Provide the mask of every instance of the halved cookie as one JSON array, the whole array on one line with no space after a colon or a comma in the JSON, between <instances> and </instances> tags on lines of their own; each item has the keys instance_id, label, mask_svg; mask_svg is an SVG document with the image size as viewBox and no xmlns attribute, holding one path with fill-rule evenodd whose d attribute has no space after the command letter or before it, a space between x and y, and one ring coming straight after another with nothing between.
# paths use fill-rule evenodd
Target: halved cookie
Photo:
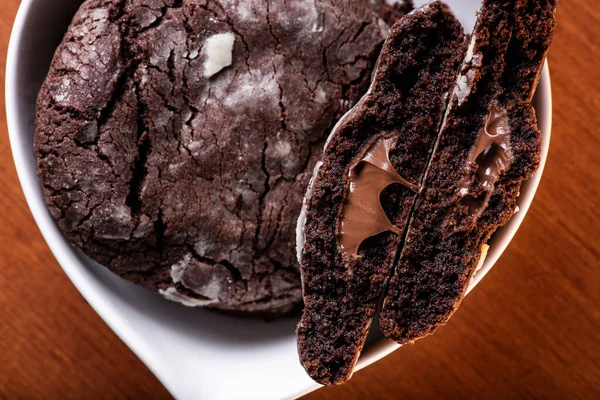
<instances>
[{"instance_id":1,"label":"halved cookie","mask_svg":"<svg viewBox=\"0 0 600 400\"><path fill-rule=\"evenodd\" d=\"M305 307L302 319L297 328L300 358L309 375L322 384L337 384L349 379L366 337L378 301L381 297L410 212L437 136L447 97L456 79L456 72L465 55L466 41L460 24L445 5L436 1L409 14L392 27L377 64L370 90L350 112L341 119L331 136L313 178L299 222L298 234Z\"/></svg>"}]
</instances>

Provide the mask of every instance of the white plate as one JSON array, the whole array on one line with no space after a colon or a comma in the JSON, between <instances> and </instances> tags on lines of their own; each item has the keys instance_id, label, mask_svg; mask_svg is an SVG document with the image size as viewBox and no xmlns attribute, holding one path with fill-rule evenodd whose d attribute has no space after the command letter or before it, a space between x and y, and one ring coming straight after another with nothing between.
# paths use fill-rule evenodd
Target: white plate
<instances>
[{"instance_id":1,"label":"white plate","mask_svg":"<svg viewBox=\"0 0 600 400\"><path fill-rule=\"evenodd\" d=\"M291 319L269 323L231 318L202 310L182 307L122 280L72 248L63 237L48 212L37 179L32 144L36 95L47 71L51 57L77 7L82 0L23 0L14 26L8 53L6 80L7 121L14 160L25 195L38 226L61 266L88 302L115 332L141 359L177 399L278 399L295 397L318 388L307 376L298 361L294 331L296 321ZM543 133L542 164L535 176L524 184L519 202L520 212L493 238L486 262L470 286L469 291L481 280L500 256L514 235L528 210L540 180L550 141L551 116L551 94L549 72L545 67L535 100L540 127ZM387 355L399 346L372 334L357 367L362 368ZM472 25L479 0L449 0L463 20Z\"/></svg>"}]
</instances>

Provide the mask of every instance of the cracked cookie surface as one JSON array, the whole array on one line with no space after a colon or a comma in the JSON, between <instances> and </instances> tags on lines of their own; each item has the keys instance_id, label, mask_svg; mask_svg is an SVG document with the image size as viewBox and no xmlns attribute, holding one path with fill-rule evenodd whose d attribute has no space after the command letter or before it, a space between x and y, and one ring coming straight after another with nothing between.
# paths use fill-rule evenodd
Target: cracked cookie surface
<instances>
[{"instance_id":1,"label":"cracked cookie surface","mask_svg":"<svg viewBox=\"0 0 600 400\"><path fill-rule=\"evenodd\" d=\"M81 6L56 54L38 99L35 142L39 176L50 211L69 240L94 259L121 276L184 304L238 312L279 314L291 311L301 300L300 280L295 253L295 224L308 181L326 135L340 115L347 111L366 89L374 60L388 29L368 2L341 0L278 1L194 0L88 0Z\"/></svg>"}]
</instances>

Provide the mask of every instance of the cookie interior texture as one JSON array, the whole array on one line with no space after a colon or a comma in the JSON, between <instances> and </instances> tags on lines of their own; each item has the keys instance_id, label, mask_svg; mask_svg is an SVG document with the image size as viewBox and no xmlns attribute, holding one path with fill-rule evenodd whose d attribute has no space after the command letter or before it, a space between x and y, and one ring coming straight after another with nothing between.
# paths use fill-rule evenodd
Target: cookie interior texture
<instances>
[{"instance_id":1,"label":"cookie interior texture","mask_svg":"<svg viewBox=\"0 0 600 400\"><path fill-rule=\"evenodd\" d=\"M295 253L295 224L310 175L329 130L366 90L373 65L389 27L378 13L384 9L388 18L397 18L403 10L392 11L381 3L346 0L285 1L273 0L222 1L182 0L87 0L82 4L55 55L38 99L35 140L39 176L51 214L72 244L119 275L189 306L204 306L237 313L278 315L290 312L301 303L300 279Z\"/></svg>"},{"instance_id":2,"label":"cookie interior texture","mask_svg":"<svg viewBox=\"0 0 600 400\"><path fill-rule=\"evenodd\" d=\"M379 93L372 91L343 119L328 145L305 202L304 224L301 228L301 266L306 307L298 329L298 344L301 361L312 378L323 384L339 384L349 378L364 341L379 294L385 294L378 322L384 335L400 343L412 342L431 333L446 322L459 305L490 235L513 215L522 181L532 175L539 163L540 137L531 100L555 27L556 0L485 0L469 45L456 51L463 63L452 74L453 83L448 105L434 135L435 145L423 153L409 152L395 162L392 154L406 150L405 142L412 144L431 134L422 129L420 138L409 130L379 128L370 115L391 115L388 108L383 112L377 105L389 97L398 96L393 105L399 108L414 100L398 87ZM365 158L363 144L355 139L368 134L394 138L398 143L389 155L396 172L419 186L418 195L403 195L408 203L397 202L398 196L388 196L395 190L406 190L406 186L395 185L380 194L380 203L395 228L365 239L356 254L348 253L344 247L342 223L357 181L352 181L354 164ZM411 32L413 47L396 42L396 62L412 52L416 43L428 43ZM431 70L422 68L410 71L415 77L430 74ZM421 157L420 163L411 160L404 168L399 160L410 161L410 156ZM399 119L396 126L411 125L410 119ZM427 94L429 99L439 98L439 91L433 90ZM424 8L426 14L440 4L435 2ZM404 79L410 94L414 80ZM425 171L417 167L412 176L410 166L424 165ZM384 62L374 75L388 70ZM414 13L403 18L400 24L412 20ZM380 57L386 57L387 43ZM404 238L396 233L401 230Z\"/></svg>"},{"instance_id":3,"label":"cookie interior texture","mask_svg":"<svg viewBox=\"0 0 600 400\"><path fill-rule=\"evenodd\" d=\"M425 161L434 144L445 107L447 94L456 80L455 73L462 60L462 50L466 45L462 27L446 6L437 2L405 17L393 26L383 48L369 92L349 114L345 115L329 141L314 180L306 206L305 242L301 262L305 308L297 330L300 359L312 378L323 384L334 384L348 380L365 340L378 301L382 295L402 235L387 231L366 240L360 247L360 256L339 250L339 220L345 209L341 206L349 196L350 176L348 172L355 167L369 168L369 164L357 165L382 138L393 138L393 145L386 157L398 175L398 182L382 188L383 192L370 193L377 200L378 196L392 224L403 229L416 195L414 186L419 185L427 165ZM368 224L374 217L369 214L361 223Z\"/></svg>"},{"instance_id":4,"label":"cookie interior texture","mask_svg":"<svg viewBox=\"0 0 600 400\"><path fill-rule=\"evenodd\" d=\"M540 1L519 0L501 2L485 1L471 40L473 52L468 54L459 76L418 203L414 210L396 270L389 284L380 317L380 327L385 336L401 343L411 342L432 333L447 321L460 304L480 258L483 247L493 233L514 215L522 182L534 173L540 162L541 135L531 102L538 77L555 28L555 0Z\"/></svg>"}]
</instances>

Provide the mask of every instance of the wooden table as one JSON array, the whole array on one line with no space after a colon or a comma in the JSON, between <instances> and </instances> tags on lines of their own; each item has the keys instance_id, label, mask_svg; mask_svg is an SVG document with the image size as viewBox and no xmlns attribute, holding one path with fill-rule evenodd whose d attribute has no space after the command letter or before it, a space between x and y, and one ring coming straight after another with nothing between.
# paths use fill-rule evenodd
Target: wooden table
<instances>
[{"instance_id":1,"label":"wooden table","mask_svg":"<svg viewBox=\"0 0 600 400\"><path fill-rule=\"evenodd\" d=\"M600 136L600 14L595 0L564 0L559 12L559 28L549 57L554 93L554 119L552 145L544 177L530 212L511 245L485 280L467 299L449 324L432 337L401 349L378 363L356 374L351 382L341 387L324 389L309 395L306 399L389 399L542 398L547 399L580 398L585 399L600 398ZM30 214L18 183L10 151L3 112L0 139L0 311L0 398L95 398L168 398L169 394L148 370L89 307L64 274L43 240ZM3 0L0 9L0 64L4 65L10 29L20 0Z\"/></svg>"}]
</instances>

